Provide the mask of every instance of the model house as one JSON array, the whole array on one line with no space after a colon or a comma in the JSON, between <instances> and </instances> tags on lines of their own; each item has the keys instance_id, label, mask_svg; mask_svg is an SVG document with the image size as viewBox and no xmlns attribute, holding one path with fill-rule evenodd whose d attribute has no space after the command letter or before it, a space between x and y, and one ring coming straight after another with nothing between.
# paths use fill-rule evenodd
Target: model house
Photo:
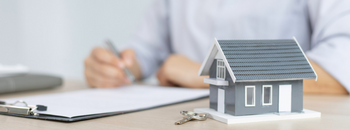
<instances>
[{"instance_id":1,"label":"model house","mask_svg":"<svg viewBox=\"0 0 350 130\"><path fill-rule=\"evenodd\" d=\"M205 79L204 82L210 84L210 108L220 112L236 116L257 114L270 113L279 113L302 112L303 108L303 79L317 79L316 74L298 43L295 39L281 40L215 40L200 69L199 74L201 76L209 75L210 78Z\"/></svg>"}]
</instances>

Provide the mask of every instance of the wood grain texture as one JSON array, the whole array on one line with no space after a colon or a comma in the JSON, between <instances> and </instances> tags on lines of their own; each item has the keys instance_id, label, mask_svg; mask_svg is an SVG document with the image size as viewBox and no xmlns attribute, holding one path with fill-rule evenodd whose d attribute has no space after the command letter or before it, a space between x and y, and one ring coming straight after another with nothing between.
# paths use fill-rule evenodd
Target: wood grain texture
<instances>
[{"instance_id":1,"label":"wood grain texture","mask_svg":"<svg viewBox=\"0 0 350 130\"><path fill-rule=\"evenodd\" d=\"M154 109L131 113L127 114L108 117L88 120L84 121L69 123L67 123L23 118L0 115L0 130L14 129L14 130L18 129L37 130L37 129L62 130L72 129L77 130L93 130L97 129L102 130L116 129L131 130L151 130L158 129L165 130L192 129L211 130L218 129L223 130L228 129L243 130L248 129L246 130L258 129L263 130L286 129L290 130L297 129L350 129L350 123L348 123L350 119L350 97L343 95L304 95L304 108L321 112L322 114L321 118L306 119L275 121L271 121L255 123L234 124L229 125L210 119L206 121L191 121L182 125L174 125L174 122L184 117L178 113L182 110L192 110L195 108L209 107L209 99L204 99L178 104L163 107ZM86 84L80 81L66 81L63 87L59 88L38 91L4 94L0 95L0 99L7 98L26 96L76 90L88 88Z\"/></svg>"}]
</instances>

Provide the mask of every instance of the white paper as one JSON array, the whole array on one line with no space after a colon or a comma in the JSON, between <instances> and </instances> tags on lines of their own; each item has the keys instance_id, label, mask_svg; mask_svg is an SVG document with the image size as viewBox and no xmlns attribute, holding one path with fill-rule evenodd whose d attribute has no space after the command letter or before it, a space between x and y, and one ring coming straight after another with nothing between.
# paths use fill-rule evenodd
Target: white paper
<instances>
[{"instance_id":1,"label":"white paper","mask_svg":"<svg viewBox=\"0 0 350 130\"><path fill-rule=\"evenodd\" d=\"M48 111L42 112L36 111L40 114L45 114L66 117L70 118L78 116L113 112L117 112L137 110L149 108L174 103L195 99L207 96L209 95L209 89L195 89L172 87L151 86L141 85L133 85L131 86L126 86L108 89L90 89L67 92L62 93L42 95L18 98L8 99L3 100L9 103L14 102L18 100L22 100L26 101L30 105L44 105L48 106Z\"/></svg>"}]
</instances>

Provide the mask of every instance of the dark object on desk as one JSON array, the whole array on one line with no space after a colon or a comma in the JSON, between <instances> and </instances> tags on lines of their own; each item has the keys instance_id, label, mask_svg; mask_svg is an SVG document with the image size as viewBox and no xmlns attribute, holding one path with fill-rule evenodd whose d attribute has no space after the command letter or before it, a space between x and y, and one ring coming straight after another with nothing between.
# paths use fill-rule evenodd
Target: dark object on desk
<instances>
[{"instance_id":1,"label":"dark object on desk","mask_svg":"<svg viewBox=\"0 0 350 130\"><path fill-rule=\"evenodd\" d=\"M37 109L36 107L36 110L41 111L47 111L47 106L41 105L36 105Z\"/></svg>"},{"instance_id":2,"label":"dark object on desk","mask_svg":"<svg viewBox=\"0 0 350 130\"><path fill-rule=\"evenodd\" d=\"M5 93L23 91L34 90L50 88L56 87L62 85L62 78L57 76L42 74L34 74L28 73L30 74L17 75L5 77L0 77L0 93Z\"/></svg>"}]
</instances>

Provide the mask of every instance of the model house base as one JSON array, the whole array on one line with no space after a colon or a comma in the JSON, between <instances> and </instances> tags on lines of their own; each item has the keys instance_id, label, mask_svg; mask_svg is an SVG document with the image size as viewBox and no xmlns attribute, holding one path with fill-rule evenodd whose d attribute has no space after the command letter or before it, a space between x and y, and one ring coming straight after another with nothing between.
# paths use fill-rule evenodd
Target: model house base
<instances>
[{"instance_id":1,"label":"model house base","mask_svg":"<svg viewBox=\"0 0 350 130\"><path fill-rule=\"evenodd\" d=\"M306 109L303 109L303 112L299 113L284 113L286 114L280 113L273 113L263 114L253 115L239 116L235 116L227 114L221 113L213 109L207 108L196 108L195 107L194 112L201 113L208 113L210 114L209 118L228 124L248 123L253 122L273 121L284 120L294 119L313 118L317 118L321 117L321 113L319 112Z\"/></svg>"}]
</instances>

